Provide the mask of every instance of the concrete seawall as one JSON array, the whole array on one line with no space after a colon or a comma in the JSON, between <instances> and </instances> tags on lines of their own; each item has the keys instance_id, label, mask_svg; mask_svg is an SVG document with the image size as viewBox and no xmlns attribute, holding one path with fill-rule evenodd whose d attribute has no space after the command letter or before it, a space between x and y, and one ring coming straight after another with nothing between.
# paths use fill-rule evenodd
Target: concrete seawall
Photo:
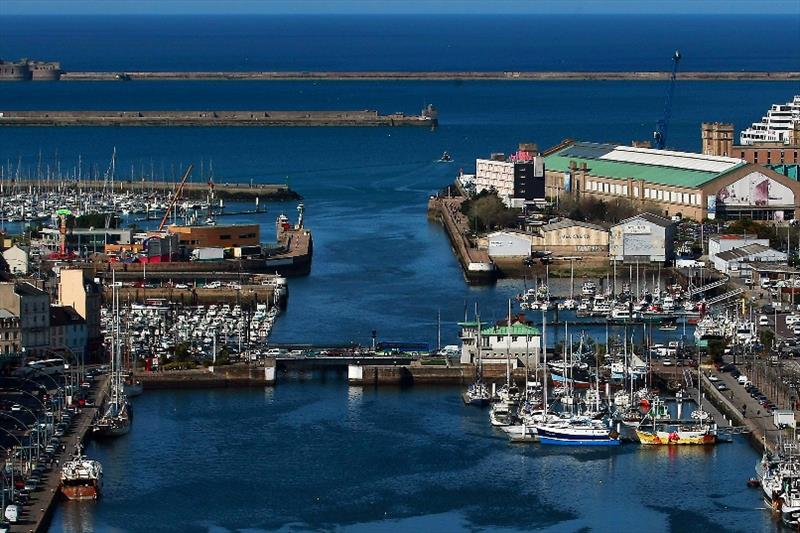
<instances>
[{"instance_id":1,"label":"concrete seawall","mask_svg":"<svg viewBox=\"0 0 800 533\"><path fill-rule=\"evenodd\" d=\"M83 81L212 80L255 80L270 81L293 80L343 80L366 81L401 80L489 80L576 81L596 80L600 81L668 80L671 73L662 71L622 71L618 72L560 71L373 71L317 71L313 72L293 71L176 71L166 72L144 71L118 72L85 71L63 73L59 79L66 81ZM794 71L734 71L720 72L696 71L679 73L680 80L690 81L787 81L800 80L800 72Z\"/></svg>"},{"instance_id":2,"label":"concrete seawall","mask_svg":"<svg viewBox=\"0 0 800 533\"><path fill-rule=\"evenodd\" d=\"M238 200L246 200L258 198L262 200L294 200L301 199L300 195L283 184L267 184L229 183L221 182L214 184L214 193L219 198ZM22 191L26 192L32 188L39 190L56 190L75 189L79 195L82 191L107 190L111 187L110 182L101 180L38 180L28 179L14 180L6 179L3 185L4 192ZM129 191L134 193L156 191L167 193L172 193L177 186L177 182L167 181L149 181L117 179L113 185L114 191L123 192ZM191 182L184 185L182 196L186 198L204 199L208 196L209 186L206 182Z\"/></svg>"},{"instance_id":3,"label":"concrete seawall","mask_svg":"<svg viewBox=\"0 0 800 533\"><path fill-rule=\"evenodd\" d=\"M322 126L379 127L400 127L404 126L425 127L435 127L438 123L437 119L400 113L381 115L375 110L351 111L286 111L240 110L229 111L207 110L180 111L174 110L154 110L132 111L128 110L34 111L12 111L0 111L0 126L166 126L171 127L224 126L275 127L295 126L318 127Z\"/></svg>"},{"instance_id":4,"label":"concrete seawall","mask_svg":"<svg viewBox=\"0 0 800 533\"><path fill-rule=\"evenodd\" d=\"M463 198L447 198L431 197L428 203L428 217L442 223L461 266L466 280L471 284L490 284L496 281L496 271L493 263L485 250L479 250L471 245L466 236L465 218L459 211Z\"/></svg>"}]
</instances>

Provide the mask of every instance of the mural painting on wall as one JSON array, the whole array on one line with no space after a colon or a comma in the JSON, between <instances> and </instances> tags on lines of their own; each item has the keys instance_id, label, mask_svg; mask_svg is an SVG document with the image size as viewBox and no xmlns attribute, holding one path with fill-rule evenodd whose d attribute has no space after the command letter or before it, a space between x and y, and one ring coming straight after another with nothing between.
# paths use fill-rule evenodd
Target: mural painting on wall
<instances>
[{"instance_id":1,"label":"mural painting on wall","mask_svg":"<svg viewBox=\"0 0 800 533\"><path fill-rule=\"evenodd\" d=\"M716 196L716 203L728 206L753 206L762 207L794 204L794 195L791 189L780 183L758 172L754 172L735 182L721 189Z\"/></svg>"}]
</instances>

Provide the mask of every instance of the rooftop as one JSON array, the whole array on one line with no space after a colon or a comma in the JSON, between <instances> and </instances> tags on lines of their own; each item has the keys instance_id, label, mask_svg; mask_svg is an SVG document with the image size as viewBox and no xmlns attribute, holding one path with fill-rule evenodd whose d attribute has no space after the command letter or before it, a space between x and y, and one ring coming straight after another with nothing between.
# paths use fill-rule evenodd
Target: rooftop
<instances>
[{"instance_id":1,"label":"rooftop","mask_svg":"<svg viewBox=\"0 0 800 533\"><path fill-rule=\"evenodd\" d=\"M573 161L579 166L585 162L591 175L621 179L639 179L653 183L690 187L697 187L737 168L747 165L745 161L739 159L693 153L630 147L610 144L576 142L567 145L545 157L546 169L566 172Z\"/></svg>"},{"instance_id":2,"label":"rooftop","mask_svg":"<svg viewBox=\"0 0 800 533\"><path fill-rule=\"evenodd\" d=\"M511 326L510 329L510 333L512 336L537 335L537 336L541 334L539 329L528 325L518 323ZM509 326L494 326L480 330L482 335L488 335L507 336L509 333Z\"/></svg>"},{"instance_id":3,"label":"rooftop","mask_svg":"<svg viewBox=\"0 0 800 533\"><path fill-rule=\"evenodd\" d=\"M72 306L50 306L50 322L51 326L59 326L72 325L85 324L85 319L82 318Z\"/></svg>"},{"instance_id":4,"label":"rooftop","mask_svg":"<svg viewBox=\"0 0 800 533\"><path fill-rule=\"evenodd\" d=\"M750 244L745 246L725 251L716 255L716 257L724 261L728 261L740 259L744 259L756 254L771 250L777 254L784 254L775 250L773 250L769 247L761 244Z\"/></svg>"},{"instance_id":5,"label":"rooftop","mask_svg":"<svg viewBox=\"0 0 800 533\"><path fill-rule=\"evenodd\" d=\"M0 308L0 319L11 318L18 318L17 315L10 311L6 309Z\"/></svg>"},{"instance_id":6,"label":"rooftop","mask_svg":"<svg viewBox=\"0 0 800 533\"><path fill-rule=\"evenodd\" d=\"M543 231L549 231L558 230L570 227L578 226L601 231L608 231L604 227L586 222L565 218L557 222L546 224L539 228Z\"/></svg>"},{"instance_id":7,"label":"rooftop","mask_svg":"<svg viewBox=\"0 0 800 533\"><path fill-rule=\"evenodd\" d=\"M637 219L643 219L654 224L664 227L668 227L673 225L673 221L669 219L648 212L644 212L628 218L621 221L614 226L624 224Z\"/></svg>"}]
</instances>

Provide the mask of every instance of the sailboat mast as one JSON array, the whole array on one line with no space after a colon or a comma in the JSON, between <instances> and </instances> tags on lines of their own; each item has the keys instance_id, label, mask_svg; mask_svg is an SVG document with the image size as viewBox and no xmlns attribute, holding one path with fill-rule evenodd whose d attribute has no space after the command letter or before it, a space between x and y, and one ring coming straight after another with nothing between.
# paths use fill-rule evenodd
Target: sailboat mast
<instances>
[{"instance_id":1,"label":"sailboat mast","mask_svg":"<svg viewBox=\"0 0 800 533\"><path fill-rule=\"evenodd\" d=\"M506 342L507 346L506 357L506 383L510 388L511 382L511 368L510 359L511 337L511 300L509 297L508 302L508 309Z\"/></svg>"},{"instance_id":2,"label":"sailboat mast","mask_svg":"<svg viewBox=\"0 0 800 533\"><path fill-rule=\"evenodd\" d=\"M544 410L546 415L548 408L548 390L547 367L547 347L546 324L546 311L543 310L542 315L542 330L541 345L543 356L543 394Z\"/></svg>"}]
</instances>

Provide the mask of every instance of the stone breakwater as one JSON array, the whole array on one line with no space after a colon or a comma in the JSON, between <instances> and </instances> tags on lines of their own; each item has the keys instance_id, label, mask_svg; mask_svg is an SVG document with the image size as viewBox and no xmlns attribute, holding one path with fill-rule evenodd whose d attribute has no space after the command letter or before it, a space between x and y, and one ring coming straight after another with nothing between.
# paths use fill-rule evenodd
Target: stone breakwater
<instances>
[{"instance_id":1,"label":"stone breakwater","mask_svg":"<svg viewBox=\"0 0 800 533\"><path fill-rule=\"evenodd\" d=\"M254 80L271 81L294 80L353 80L357 81L372 80L524 80L541 81L632 80L668 80L671 72L659 71L491 71L282 71L145 71L115 72L64 72L59 79L66 81L129 81L166 80ZM800 80L800 71L695 71L678 73L681 80L714 81L783 81Z\"/></svg>"},{"instance_id":2,"label":"stone breakwater","mask_svg":"<svg viewBox=\"0 0 800 533\"><path fill-rule=\"evenodd\" d=\"M383 115L373 110L351 111L215 111L211 110L191 111L64 111L0 111L0 126L202 126L390 126L410 126L433 127L438 123L436 118L398 113Z\"/></svg>"}]
</instances>

